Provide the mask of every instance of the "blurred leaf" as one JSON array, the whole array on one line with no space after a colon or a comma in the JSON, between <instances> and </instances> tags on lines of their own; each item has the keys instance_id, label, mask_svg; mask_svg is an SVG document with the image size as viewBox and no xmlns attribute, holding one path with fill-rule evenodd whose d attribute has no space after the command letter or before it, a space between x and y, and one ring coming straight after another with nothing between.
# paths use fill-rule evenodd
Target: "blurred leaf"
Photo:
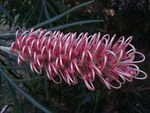
<instances>
[{"instance_id":1,"label":"blurred leaf","mask_svg":"<svg viewBox=\"0 0 150 113\"><path fill-rule=\"evenodd\" d=\"M13 82L27 82L39 80L46 78L48 77L46 76L38 76L40 77L36 77L27 79L12 79Z\"/></svg>"},{"instance_id":2,"label":"blurred leaf","mask_svg":"<svg viewBox=\"0 0 150 113\"><path fill-rule=\"evenodd\" d=\"M17 97L16 93L13 88L8 81L9 88L14 102L14 106L15 110L14 108L15 112L16 113L20 113L20 108L19 101Z\"/></svg>"},{"instance_id":3,"label":"blurred leaf","mask_svg":"<svg viewBox=\"0 0 150 113\"><path fill-rule=\"evenodd\" d=\"M5 59L0 59L0 63L2 67L3 66L12 65L13 61L12 63L13 60L9 55L4 52L1 52L1 56L6 59L4 60ZM12 77L19 78L21 77L17 76L20 74L17 74L15 70L13 71L10 69L7 70L9 74L10 73L12 75L14 76Z\"/></svg>"},{"instance_id":4,"label":"blurred leaf","mask_svg":"<svg viewBox=\"0 0 150 113\"><path fill-rule=\"evenodd\" d=\"M39 24L42 20L43 14L43 9L44 11L43 7L44 9L42 2L40 5L40 10L38 19L37 23Z\"/></svg>"},{"instance_id":5,"label":"blurred leaf","mask_svg":"<svg viewBox=\"0 0 150 113\"><path fill-rule=\"evenodd\" d=\"M9 14L6 9L2 6L1 5L0 3L0 10L10 19L13 23L13 19Z\"/></svg>"},{"instance_id":6,"label":"blurred leaf","mask_svg":"<svg viewBox=\"0 0 150 113\"><path fill-rule=\"evenodd\" d=\"M49 19L50 17L50 16L47 9L46 4L46 0L42 0L44 1L41 3L43 3L44 11L46 18Z\"/></svg>"},{"instance_id":7,"label":"blurred leaf","mask_svg":"<svg viewBox=\"0 0 150 113\"><path fill-rule=\"evenodd\" d=\"M13 86L22 94L34 105L39 109L45 113L51 113L53 112L49 110L42 105L38 102L26 92L15 84L8 76L0 67L0 72L7 81Z\"/></svg>"},{"instance_id":8,"label":"blurred leaf","mask_svg":"<svg viewBox=\"0 0 150 113\"><path fill-rule=\"evenodd\" d=\"M93 113L95 113L98 106L100 99L99 101L100 97L100 91L95 92L98 93L96 95L95 106L93 110Z\"/></svg>"},{"instance_id":9,"label":"blurred leaf","mask_svg":"<svg viewBox=\"0 0 150 113\"><path fill-rule=\"evenodd\" d=\"M132 107L133 109L139 113L142 113L140 110L135 107Z\"/></svg>"},{"instance_id":10,"label":"blurred leaf","mask_svg":"<svg viewBox=\"0 0 150 113\"><path fill-rule=\"evenodd\" d=\"M51 18L50 17L49 13L48 12L46 4L46 0L43 0L42 4L43 3L44 12L47 19ZM52 27L52 23L50 23L50 27Z\"/></svg>"},{"instance_id":11,"label":"blurred leaf","mask_svg":"<svg viewBox=\"0 0 150 113\"><path fill-rule=\"evenodd\" d=\"M50 3L46 0L45 0L46 4L50 10L50 11L56 15L57 15L57 13L53 7L51 6L54 5ZM53 4L55 2L54 0Z\"/></svg>"},{"instance_id":12,"label":"blurred leaf","mask_svg":"<svg viewBox=\"0 0 150 113\"><path fill-rule=\"evenodd\" d=\"M15 33L1 33L0 36L0 40L8 40L13 39L10 37L15 37Z\"/></svg>"},{"instance_id":13,"label":"blurred leaf","mask_svg":"<svg viewBox=\"0 0 150 113\"><path fill-rule=\"evenodd\" d=\"M103 22L103 20L86 20L84 21L80 21L71 23L58 26L48 29L49 30L59 30L63 29L77 25L90 23L94 23Z\"/></svg>"},{"instance_id":14,"label":"blurred leaf","mask_svg":"<svg viewBox=\"0 0 150 113\"><path fill-rule=\"evenodd\" d=\"M71 23L58 26L54 27L53 27L47 30L59 30L63 29L77 25L83 24L94 23L103 22L103 20L86 20L84 21L80 21ZM3 37L10 37L15 36L15 33L2 33L1 35L0 33L0 38L3 39L8 39Z\"/></svg>"},{"instance_id":15,"label":"blurred leaf","mask_svg":"<svg viewBox=\"0 0 150 113\"><path fill-rule=\"evenodd\" d=\"M43 22L41 22L41 23L34 26L32 27L34 28L38 28L50 23L55 21L70 13L75 10L89 4L95 1L89 1L84 3L83 3L72 8L59 15L49 19ZM30 27L30 29L31 29L31 28Z\"/></svg>"},{"instance_id":16,"label":"blurred leaf","mask_svg":"<svg viewBox=\"0 0 150 113\"><path fill-rule=\"evenodd\" d=\"M5 69L9 69L16 70L21 69L28 68L28 66L8 66L10 65L6 66L0 65L0 67L4 68Z\"/></svg>"},{"instance_id":17,"label":"blurred leaf","mask_svg":"<svg viewBox=\"0 0 150 113\"><path fill-rule=\"evenodd\" d=\"M47 76L45 75L44 83L44 87L45 91L46 100L49 100L49 95L48 90L49 88Z\"/></svg>"},{"instance_id":18,"label":"blurred leaf","mask_svg":"<svg viewBox=\"0 0 150 113\"><path fill-rule=\"evenodd\" d=\"M0 73L0 91L2 87L2 77Z\"/></svg>"}]
</instances>

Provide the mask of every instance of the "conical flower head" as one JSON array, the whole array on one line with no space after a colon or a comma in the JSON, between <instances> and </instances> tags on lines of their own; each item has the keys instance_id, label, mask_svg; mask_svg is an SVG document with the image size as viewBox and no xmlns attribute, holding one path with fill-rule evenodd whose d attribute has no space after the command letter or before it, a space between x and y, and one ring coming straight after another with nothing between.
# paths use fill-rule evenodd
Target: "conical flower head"
<instances>
[{"instance_id":1,"label":"conical flower head","mask_svg":"<svg viewBox=\"0 0 150 113\"><path fill-rule=\"evenodd\" d=\"M99 78L101 83L105 84L108 89L114 88L117 89L121 87L126 81L132 82L133 79L145 79L147 76L147 74L141 70L139 68L136 64L144 61L145 57L142 53L136 51L135 47L130 43L133 37L129 37L125 40L123 36L117 41L114 44L115 35L111 38L109 34L107 34L100 38L100 32L93 35L88 35L88 33L80 33L77 37L77 33L69 33L65 34L59 31L53 31L55 32L40 29L36 30L32 29L33 30L23 32L19 31L16 32L16 40L12 43L11 48L12 52L18 52L18 63L19 65L28 60L29 61L31 70L36 73L41 74L45 71L49 79L53 81L58 84L62 82L62 79L70 85L74 85L78 83L78 78L82 79L89 90L94 90L93 80L94 81L96 76ZM135 58L136 54L142 56L142 60L136 61L135 62ZM145 76L139 77L137 76L140 72Z\"/></svg>"}]
</instances>

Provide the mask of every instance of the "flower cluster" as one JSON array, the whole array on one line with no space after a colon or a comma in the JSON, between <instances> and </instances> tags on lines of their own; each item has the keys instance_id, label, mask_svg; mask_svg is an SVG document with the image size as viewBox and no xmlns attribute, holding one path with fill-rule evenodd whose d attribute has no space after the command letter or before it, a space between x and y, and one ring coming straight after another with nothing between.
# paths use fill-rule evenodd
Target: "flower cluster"
<instances>
[{"instance_id":1,"label":"flower cluster","mask_svg":"<svg viewBox=\"0 0 150 113\"><path fill-rule=\"evenodd\" d=\"M132 79L145 79L147 76L147 74L141 70L139 68L135 63L139 63L144 61L145 57L142 53L136 51L135 47L131 44L132 36L128 37L126 40L123 36L119 38L119 40L114 43L115 35L111 38L109 34L107 34L100 38L101 33L96 33L93 35L88 35L88 33L80 33L77 37L77 33L71 33L65 34L59 31L53 31L55 32L40 29L36 30L32 29L30 31L26 31L22 33L21 31L16 31L16 40L12 43L11 48L11 52L18 52L18 63L19 65L23 63L23 61L29 61L31 70L36 73L41 74L45 71L49 79L53 81L58 84L62 82L62 79L70 85L74 85L78 83L78 78L82 79L89 90L94 90L95 88L93 82L96 76L99 78L101 83L105 84L108 89L114 88L116 89L120 88L122 84L123 84L127 81L132 82ZM142 56L142 60L136 61L135 62L135 58L136 54ZM141 72L144 76L137 76Z\"/></svg>"}]
</instances>

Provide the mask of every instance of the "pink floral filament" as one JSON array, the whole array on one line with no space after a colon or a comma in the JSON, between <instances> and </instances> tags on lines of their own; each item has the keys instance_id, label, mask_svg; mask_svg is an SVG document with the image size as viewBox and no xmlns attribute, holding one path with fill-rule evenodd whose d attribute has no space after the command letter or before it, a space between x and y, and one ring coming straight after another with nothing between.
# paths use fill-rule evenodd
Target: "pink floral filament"
<instances>
[{"instance_id":1,"label":"pink floral filament","mask_svg":"<svg viewBox=\"0 0 150 113\"><path fill-rule=\"evenodd\" d=\"M19 65L23 63L23 61L29 60L31 70L41 75L45 69L48 78L58 84L62 82L62 79L70 85L74 85L78 83L78 78L82 79L89 90L94 90L95 88L93 82L95 79L95 75L99 78L101 83L105 84L108 89L114 88L117 89L121 87L126 81L132 82L134 77L134 79L145 79L147 76L147 74L141 70L139 68L135 63L139 63L145 61L145 56L141 53L136 51L135 47L131 44L132 36L131 36L126 39L122 36L118 41L114 43L115 35L111 38L109 34L104 35L100 40L100 32L93 35L88 36L88 33L82 33L77 36L77 33L71 33L65 34L59 31L54 32L40 29L36 30L32 29L33 30L23 32L19 31L16 32L16 40L12 43L11 48L12 52L18 52L18 63ZM141 55L142 59L138 61L135 61L135 55ZM145 76L138 76L139 73L141 73Z\"/></svg>"}]
</instances>

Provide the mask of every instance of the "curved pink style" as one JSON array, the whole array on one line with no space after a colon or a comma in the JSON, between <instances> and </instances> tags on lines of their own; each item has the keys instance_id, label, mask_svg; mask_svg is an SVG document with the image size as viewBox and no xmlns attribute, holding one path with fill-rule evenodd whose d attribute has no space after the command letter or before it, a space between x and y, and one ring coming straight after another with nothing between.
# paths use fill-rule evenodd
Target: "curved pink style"
<instances>
[{"instance_id":1,"label":"curved pink style","mask_svg":"<svg viewBox=\"0 0 150 113\"><path fill-rule=\"evenodd\" d=\"M116 89L120 88L122 84L123 84L127 81L132 82L132 79L145 79L147 76L147 74L141 70L139 68L135 63L139 63L145 61L145 56L141 53L136 51L135 47L131 44L132 36L131 36L126 39L122 36L118 41L114 43L115 35L111 38L109 34L104 35L100 40L100 32L93 35L88 36L88 33L82 33L77 36L77 33L71 33L65 34L59 31L54 32L40 29L36 30L32 29L33 30L23 32L19 31L16 32L16 40L12 43L11 48L12 52L18 52L18 63L19 65L23 63L23 61L29 60L31 70L36 73L41 74L45 71L49 79L53 81L58 84L62 82L62 79L70 85L74 85L78 83L78 78L82 79L89 90L94 90L93 80L94 81L96 76L99 78L101 83L105 84L108 89L114 88ZM136 61L134 60L136 55L142 55L142 60ZM138 77L138 73L142 73L144 76Z\"/></svg>"}]
</instances>

